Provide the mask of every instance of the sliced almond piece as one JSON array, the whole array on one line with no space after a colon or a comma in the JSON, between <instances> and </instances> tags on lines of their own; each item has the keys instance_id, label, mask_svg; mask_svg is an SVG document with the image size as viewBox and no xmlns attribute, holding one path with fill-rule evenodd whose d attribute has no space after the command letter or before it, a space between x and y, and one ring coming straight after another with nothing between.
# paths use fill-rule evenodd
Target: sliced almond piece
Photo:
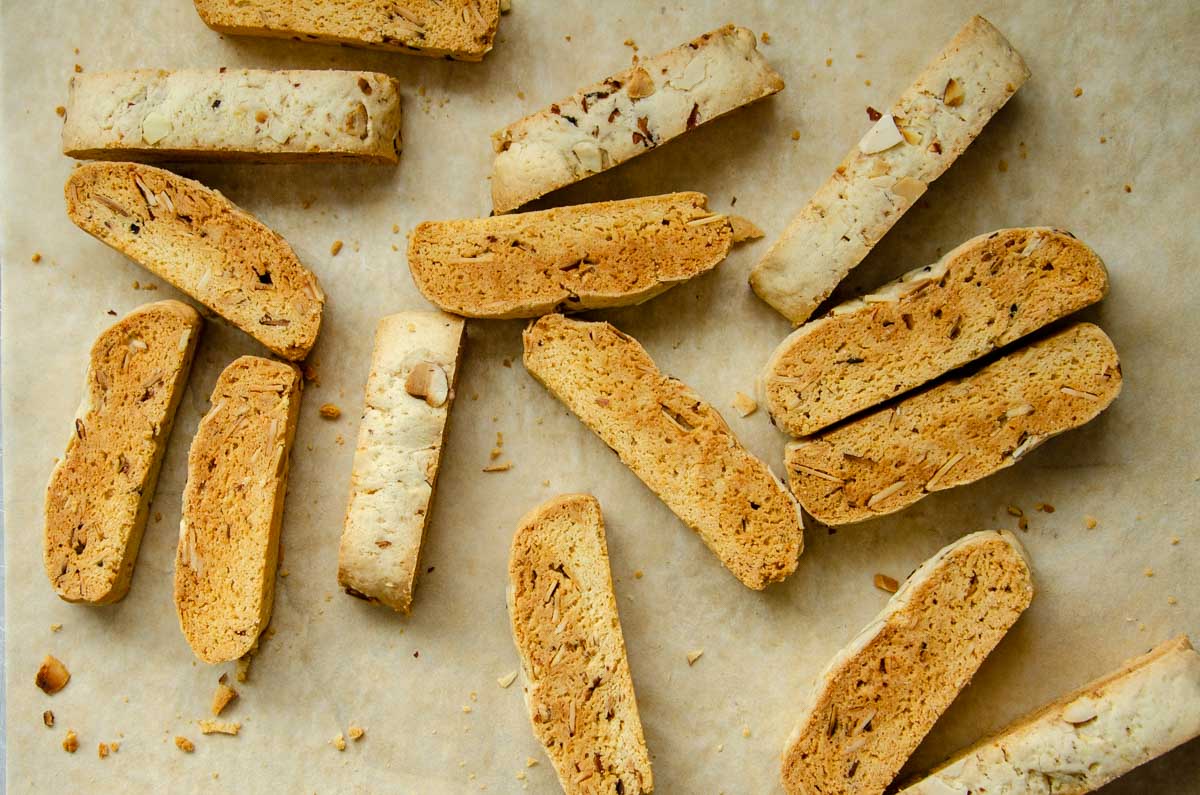
<instances>
[{"instance_id":1,"label":"sliced almond piece","mask_svg":"<svg viewBox=\"0 0 1200 795\"><path fill-rule=\"evenodd\" d=\"M858 144L859 150L864 154L873 154L885 151L901 143L905 139L896 124L893 116L889 113L882 116L863 137Z\"/></svg>"},{"instance_id":2,"label":"sliced almond piece","mask_svg":"<svg viewBox=\"0 0 1200 795\"><path fill-rule=\"evenodd\" d=\"M432 362L422 361L412 368L405 382L405 389L408 394L414 397L423 399L432 407L439 407L445 404L449 394L449 383L445 372L440 365Z\"/></svg>"},{"instance_id":3,"label":"sliced almond piece","mask_svg":"<svg viewBox=\"0 0 1200 795\"><path fill-rule=\"evenodd\" d=\"M944 104L950 107L956 107L962 104L964 100L964 92L960 84L954 78L950 78L945 87L943 94L943 100Z\"/></svg>"}]
</instances>

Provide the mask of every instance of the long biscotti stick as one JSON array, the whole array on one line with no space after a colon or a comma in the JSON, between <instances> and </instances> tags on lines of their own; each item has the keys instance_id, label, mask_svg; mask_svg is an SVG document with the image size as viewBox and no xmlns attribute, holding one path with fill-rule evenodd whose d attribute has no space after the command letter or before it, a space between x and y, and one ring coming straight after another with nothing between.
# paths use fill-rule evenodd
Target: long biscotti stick
<instances>
[{"instance_id":1,"label":"long biscotti stick","mask_svg":"<svg viewBox=\"0 0 1200 795\"><path fill-rule=\"evenodd\" d=\"M325 297L314 274L304 267L284 238L232 203L215 190L156 167L131 163L91 163L78 166L65 184L67 214L77 226L129 257L214 311L284 358L302 360L315 342L319 330Z\"/></svg>"},{"instance_id":2,"label":"long biscotti stick","mask_svg":"<svg viewBox=\"0 0 1200 795\"><path fill-rule=\"evenodd\" d=\"M612 583L602 515L598 501L590 495L564 495L546 502L523 517L513 540L509 568L508 605L515 643L521 658L525 699L535 734L546 750L567 795L622 792L631 795L653 792L651 765L642 730Z\"/></svg>"},{"instance_id":3,"label":"long biscotti stick","mask_svg":"<svg viewBox=\"0 0 1200 795\"><path fill-rule=\"evenodd\" d=\"M507 212L556 189L616 166L697 126L783 89L785 84L757 50L754 32L729 24L576 92L572 95L493 134L493 145L496 152L491 181L494 213Z\"/></svg>"},{"instance_id":4,"label":"long biscotti stick","mask_svg":"<svg viewBox=\"0 0 1200 795\"><path fill-rule=\"evenodd\" d=\"M385 316L378 325L352 472L349 499L339 551L338 582L349 594L409 613L419 565L421 545L434 494L448 415L452 404L465 325L464 320L441 312L415 311Z\"/></svg>"},{"instance_id":5,"label":"long biscotti stick","mask_svg":"<svg viewBox=\"0 0 1200 795\"><path fill-rule=\"evenodd\" d=\"M271 617L282 515L289 468L289 457L299 412L302 378L296 365L245 355L232 363L220 374L211 397L212 407L201 421L191 445L175 566L174 599L182 630L195 655L204 662L217 663L235 660L253 649Z\"/></svg>"},{"instance_id":6,"label":"long biscotti stick","mask_svg":"<svg viewBox=\"0 0 1200 795\"><path fill-rule=\"evenodd\" d=\"M751 274L750 282L758 295L794 323L802 323L920 197L931 182L941 175L978 135L986 124L1030 75L1024 61L995 27L977 15L960 30L951 42L854 147L826 183L792 221Z\"/></svg>"},{"instance_id":7,"label":"long biscotti stick","mask_svg":"<svg viewBox=\"0 0 1200 795\"><path fill-rule=\"evenodd\" d=\"M641 345L609 324L578 321L549 314L527 328L523 335L525 367L619 455L623 461L679 518L693 530L743 584L758 590L793 573L804 544L799 506L768 467L739 444L719 413L682 382L661 374Z\"/></svg>"},{"instance_id":8,"label":"long biscotti stick","mask_svg":"<svg viewBox=\"0 0 1200 795\"><path fill-rule=\"evenodd\" d=\"M185 388L202 322L195 310L179 301L168 300L141 306L101 333L91 350L83 400L76 415L66 452L52 473L45 495L44 561L47 574L57 594L66 601L105 604L120 600L128 592L149 508L177 408Z\"/></svg>"},{"instance_id":9,"label":"long biscotti stick","mask_svg":"<svg viewBox=\"0 0 1200 795\"><path fill-rule=\"evenodd\" d=\"M974 532L939 551L912 574L876 619L836 655L821 675L783 754L782 779L789 794L881 795L914 750L1032 600L1034 591L1028 562L1018 541L1008 532Z\"/></svg>"}]
</instances>

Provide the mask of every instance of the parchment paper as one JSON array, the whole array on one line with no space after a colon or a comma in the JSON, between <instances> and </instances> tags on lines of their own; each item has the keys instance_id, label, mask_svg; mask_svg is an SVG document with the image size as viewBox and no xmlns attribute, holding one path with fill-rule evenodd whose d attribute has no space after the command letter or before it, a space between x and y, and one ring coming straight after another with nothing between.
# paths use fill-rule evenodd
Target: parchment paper
<instances>
[{"instance_id":1,"label":"parchment paper","mask_svg":"<svg viewBox=\"0 0 1200 795\"><path fill-rule=\"evenodd\" d=\"M887 601L871 575L902 577L944 544L973 529L1016 527L1007 505L1024 509L1038 592L1034 603L910 762L916 769L1182 630L1200 636L1200 581L1195 575L1200 456L1195 347L1200 331L1195 272L1200 15L1195 3L896 3L516 1L484 63L466 64L277 41L222 37L204 28L187 0L95 2L4 3L3 311L9 792L557 792L554 774L531 732L518 685L502 690L495 679L518 668L504 605L508 548L518 517L544 498L589 490L603 503L621 617L659 793L777 792L778 759L800 701L823 666ZM1064 225L1097 250L1112 270L1112 295L1082 317L1102 324L1121 351L1126 390L1107 414L981 483L932 496L900 515L836 532L812 525L797 573L762 594L748 590L587 430L522 370L519 322L473 322L412 617L405 619L336 591L336 553L374 324L382 314L425 305L405 267L405 233L421 220L488 213L489 132L629 63L628 37L649 55L731 20L771 35L763 50L789 84L781 94L550 199L565 203L692 189L708 192L713 207L748 215L773 238L870 124L864 107L886 108L973 11L986 14L1026 57L1034 77L855 273L844 291L875 286L985 230L1031 224ZM59 602L41 570L42 490L67 440L90 345L111 316L175 291L73 226L64 215L62 185L73 164L60 154L56 111L75 63L89 71L141 67L370 68L395 74L403 85L405 151L400 165L187 166L177 169L218 189L285 235L330 294L294 453L273 625L227 718L244 723L240 737L199 735L221 668L196 663L179 630L172 603L172 567L188 446L218 372L237 354L266 352L219 320L208 324L164 463L130 596L99 610ZM781 471L783 442L762 411L742 420L727 406L736 390L751 391L756 373L789 325L750 293L745 277L767 240L739 248L713 273L637 308L601 314L641 341L664 370L682 378L721 409L746 445ZM1109 793L1200 791L1200 744L1191 744L1112 786ZM73 673L66 690L47 698L32 683L43 654L55 653ZM511 472L482 474L499 431ZM353 722L368 732L340 753L329 742ZM82 743L73 757L59 748L68 727ZM337 422L317 416L326 401L344 410ZM97 743L117 740L120 752L98 760ZM176 734L196 742L194 755L175 749ZM41 725L46 708L58 717L54 730Z\"/></svg>"}]
</instances>

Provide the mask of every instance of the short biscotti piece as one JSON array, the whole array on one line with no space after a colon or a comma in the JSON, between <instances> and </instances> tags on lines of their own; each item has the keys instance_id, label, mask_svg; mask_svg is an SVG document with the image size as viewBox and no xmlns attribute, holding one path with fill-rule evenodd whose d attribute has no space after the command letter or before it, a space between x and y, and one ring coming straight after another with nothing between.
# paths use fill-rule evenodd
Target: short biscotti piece
<instances>
[{"instance_id":1,"label":"short biscotti piece","mask_svg":"<svg viewBox=\"0 0 1200 795\"><path fill-rule=\"evenodd\" d=\"M783 754L782 780L789 794L881 795L919 744L1033 599L1034 594L1029 564L1018 541L1010 533L988 531L971 534L940 550L913 573L880 614L837 655L820 676Z\"/></svg>"},{"instance_id":2,"label":"short biscotti piece","mask_svg":"<svg viewBox=\"0 0 1200 795\"><path fill-rule=\"evenodd\" d=\"M225 34L289 38L319 43L387 50L464 61L478 61L491 50L500 15L500 0L306 0L302 3L281 3L277 0L194 0L195 6L205 25Z\"/></svg>"},{"instance_id":3,"label":"short biscotti piece","mask_svg":"<svg viewBox=\"0 0 1200 795\"><path fill-rule=\"evenodd\" d=\"M968 240L932 265L917 269L861 298L840 304L824 317L801 326L780 344L769 360L760 381L768 409L776 426L794 436L808 436L835 422L908 391L1103 298L1109 285L1104 265L1096 253L1065 231L1043 228L1005 229Z\"/></svg>"},{"instance_id":4,"label":"short biscotti piece","mask_svg":"<svg viewBox=\"0 0 1200 795\"><path fill-rule=\"evenodd\" d=\"M1105 333L1093 324L1077 324L1005 356L964 377L940 383L841 426L786 446L786 461L792 492L816 520L832 526L857 522L901 510L933 492L969 483L1012 465L1049 438L1082 425L1097 417L1118 395L1123 381L1117 353Z\"/></svg>"},{"instance_id":5,"label":"short biscotti piece","mask_svg":"<svg viewBox=\"0 0 1200 795\"><path fill-rule=\"evenodd\" d=\"M523 517L513 540L509 568L508 605L515 643L521 658L525 699L535 734L547 751L565 793L583 795L598 793L646 794L653 790L652 771L640 721L612 583L602 515L598 501L590 495L564 495L546 502Z\"/></svg>"},{"instance_id":6,"label":"short biscotti piece","mask_svg":"<svg viewBox=\"0 0 1200 795\"><path fill-rule=\"evenodd\" d=\"M401 109L397 82L387 75L371 72L323 70L222 70L141 70L73 75L71 79L62 138L64 154L82 159L157 161L182 160L277 162L351 159L394 164L399 158Z\"/></svg>"},{"instance_id":7,"label":"short biscotti piece","mask_svg":"<svg viewBox=\"0 0 1200 795\"><path fill-rule=\"evenodd\" d=\"M966 25L889 110L880 117L795 218L751 273L750 282L757 294L796 325L806 320L852 268L861 262L876 244L979 134L985 125L1030 75L1025 63L1000 32L978 15Z\"/></svg>"},{"instance_id":8,"label":"short biscotti piece","mask_svg":"<svg viewBox=\"0 0 1200 795\"><path fill-rule=\"evenodd\" d=\"M1093 791L1149 761L1200 735L1200 657L1183 634L1124 664L1119 670L1100 678L1022 718L1000 732L955 755L918 782L902 790L900 795L948 795L1050 793L1057 795L1080 795Z\"/></svg>"},{"instance_id":9,"label":"short biscotti piece","mask_svg":"<svg viewBox=\"0 0 1200 795\"><path fill-rule=\"evenodd\" d=\"M800 507L768 467L742 447L718 412L682 382L661 374L640 343L606 323L575 321L556 314L541 318L524 331L524 362L527 369L619 455L620 459L690 528L694 530L742 584L757 590L794 572L804 543Z\"/></svg>"},{"instance_id":10,"label":"short biscotti piece","mask_svg":"<svg viewBox=\"0 0 1200 795\"><path fill-rule=\"evenodd\" d=\"M174 598L183 634L197 657L206 663L234 661L254 648L272 613L280 531L289 467L289 456L298 417L302 379L296 365L245 355L231 363L219 377L211 397L211 408L200 423L190 449L175 570Z\"/></svg>"},{"instance_id":11,"label":"short biscotti piece","mask_svg":"<svg viewBox=\"0 0 1200 795\"><path fill-rule=\"evenodd\" d=\"M492 134L496 154L491 181L494 213L507 212L554 190L616 166L695 127L783 89L784 82L757 50L753 31L729 25L635 65Z\"/></svg>"},{"instance_id":12,"label":"short biscotti piece","mask_svg":"<svg viewBox=\"0 0 1200 795\"><path fill-rule=\"evenodd\" d=\"M433 498L448 415L453 400L465 325L463 319L440 312L412 311L384 317L378 325L351 478L350 495L340 544L338 582L349 594L409 614L419 564L421 545Z\"/></svg>"},{"instance_id":13,"label":"short biscotti piece","mask_svg":"<svg viewBox=\"0 0 1200 795\"><path fill-rule=\"evenodd\" d=\"M68 217L80 228L129 257L237 326L275 353L287 359L302 360L317 339L325 297L314 274L302 265L291 247L282 237L218 193L197 182L155 167L130 163L87 163L76 168L65 185Z\"/></svg>"},{"instance_id":14,"label":"short biscotti piece","mask_svg":"<svg viewBox=\"0 0 1200 795\"><path fill-rule=\"evenodd\" d=\"M45 498L44 562L47 574L57 594L65 601L102 604L119 601L128 592L149 508L177 408L184 391L202 323L198 313L186 304L168 300L141 306L104 331L92 347L82 400L65 453L51 475Z\"/></svg>"}]
</instances>

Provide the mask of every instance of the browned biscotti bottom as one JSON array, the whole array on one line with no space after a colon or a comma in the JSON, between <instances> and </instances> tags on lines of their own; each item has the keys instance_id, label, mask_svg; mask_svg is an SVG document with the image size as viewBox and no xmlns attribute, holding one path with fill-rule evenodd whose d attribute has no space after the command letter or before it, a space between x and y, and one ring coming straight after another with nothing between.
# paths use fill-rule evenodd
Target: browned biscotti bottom
<instances>
[{"instance_id":1,"label":"browned biscotti bottom","mask_svg":"<svg viewBox=\"0 0 1200 795\"><path fill-rule=\"evenodd\" d=\"M386 154L362 154L350 152L319 151L311 152L270 152L227 149L207 147L202 149L157 149L115 146L103 148L84 148L64 149L64 155L81 160L110 161L128 161L154 164L188 162L227 162L263 164L311 163L340 162L350 160L361 163L396 165L400 153Z\"/></svg>"}]
</instances>

